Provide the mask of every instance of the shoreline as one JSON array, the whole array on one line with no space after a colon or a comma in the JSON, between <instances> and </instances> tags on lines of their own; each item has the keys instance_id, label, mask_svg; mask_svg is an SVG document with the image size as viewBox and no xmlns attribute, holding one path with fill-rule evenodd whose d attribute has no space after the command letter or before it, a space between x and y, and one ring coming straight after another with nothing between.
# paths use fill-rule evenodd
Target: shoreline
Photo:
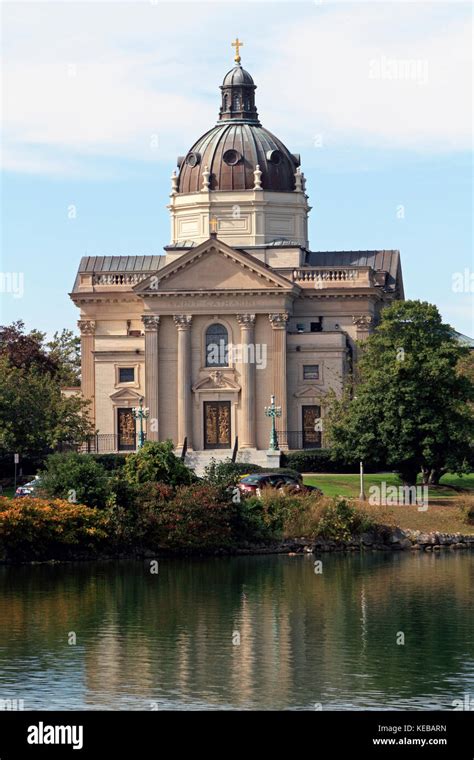
<instances>
[{"instance_id":1,"label":"shoreline","mask_svg":"<svg viewBox=\"0 0 474 760\"><path fill-rule=\"evenodd\" d=\"M122 560L150 560L164 558L186 558L199 557L203 558L241 556L258 556L275 554L285 554L291 556L309 554L371 552L415 551L428 552L474 550L474 534L455 533L451 534L438 532L424 533L418 530L413 530L378 526L376 529L344 540L333 540L320 538L310 539L303 537L285 539L266 544L250 544L233 547L221 547L206 551L160 548L155 551L149 548L138 547L124 551L89 553L79 549L65 557L41 559L16 559L1 557L0 565L36 564L56 564L76 562L106 562Z\"/></svg>"}]
</instances>

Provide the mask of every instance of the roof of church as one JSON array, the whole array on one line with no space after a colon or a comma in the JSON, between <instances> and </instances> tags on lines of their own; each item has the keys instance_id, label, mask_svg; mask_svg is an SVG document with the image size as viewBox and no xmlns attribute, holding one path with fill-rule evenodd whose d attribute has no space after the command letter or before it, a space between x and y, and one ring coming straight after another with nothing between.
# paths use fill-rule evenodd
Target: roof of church
<instances>
[{"instance_id":1,"label":"roof of church","mask_svg":"<svg viewBox=\"0 0 474 760\"><path fill-rule=\"evenodd\" d=\"M82 257L78 271L79 273L94 272L152 272L157 270L164 265L165 255L138 255L136 256L90 256Z\"/></svg>"},{"instance_id":2,"label":"roof of church","mask_svg":"<svg viewBox=\"0 0 474 760\"><path fill-rule=\"evenodd\" d=\"M314 252L308 251L306 261L307 265L312 266L368 266L377 271L386 271L391 277L396 278L397 272L400 265L400 254L398 250L369 250L365 251L336 251Z\"/></svg>"},{"instance_id":3,"label":"roof of church","mask_svg":"<svg viewBox=\"0 0 474 760\"><path fill-rule=\"evenodd\" d=\"M387 279L385 283L385 290L393 291L397 290L397 280L401 280L401 272L400 255L398 250L373 250L371 251L333 251L317 252L306 251L306 266L315 267L370 267L376 271L387 272ZM73 288L73 292L79 288L79 274L84 273L104 274L109 273L122 273L151 274L158 271L166 265L166 255L138 255L136 256L90 256L82 257L79 267L77 277ZM245 247L235 247L235 250L245 253ZM278 272L278 268L268 266L268 269Z\"/></svg>"},{"instance_id":4,"label":"roof of church","mask_svg":"<svg viewBox=\"0 0 474 760\"><path fill-rule=\"evenodd\" d=\"M208 183L209 190L228 191L253 190L256 182L254 173L258 165L261 172L261 186L263 190L278 192L291 192L295 190L295 172L300 163L299 155L291 153L279 139L261 125L255 103L255 85L251 76L240 64L240 56L236 56L236 66L225 75L221 88L222 99L218 123L195 142L186 155L178 157L178 194L199 192Z\"/></svg>"},{"instance_id":5,"label":"roof of church","mask_svg":"<svg viewBox=\"0 0 474 760\"><path fill-rule=\"evenodd\" d=\"M293 156L283 143L273 134L260 125L229 120L221 123L206 133L197 140L181 163L178 181L179 193L199 192L203 186L203 171L209 171L209 189L223 191L253 190L255 183L254 174L257 164L262 172L261 183L263 190L278 192L292 192L295 188L295 172L300 162L299 156Z\"/></svg>"}]
</instances>

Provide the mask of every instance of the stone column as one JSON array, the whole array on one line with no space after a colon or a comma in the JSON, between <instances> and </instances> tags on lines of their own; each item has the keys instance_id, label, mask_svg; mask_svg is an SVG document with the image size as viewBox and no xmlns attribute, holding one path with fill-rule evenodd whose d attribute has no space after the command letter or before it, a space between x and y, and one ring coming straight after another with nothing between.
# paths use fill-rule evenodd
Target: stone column
<instances>
[{"instance_id":1,"label":"stone column","mask_svg":"<svg viewBox=\"0 0 474 760\"><path fill-rule=\"evenodd\" d=\"M159 397L158 384L158 357L160 316L154 315L143 315L142 320L144 325L145 337L145 403L149 410L149 415L147 423L147 440L159 441L158 426L158 401Z\"/></svg>"},{"instance_id":2,"label":"stone column","mask_svg":"<svg viewBox=\"0 0 474 760\"><path fill-rule=\"evenodd\" d=\"M373 316L369 314L360 314L358 315L353 315L352 320L353 324L355 325L357 330L356 337L356 341L362 341L368 338L370 333L372 332L373 324ZM356 362L360 357L360 349L356 344Z\"/></svg>"},{"instance_id":3,"label":"stone column","mask_svg":"<svg viewBox=\"0 0 474 760\"><path fill-rule=\"evenodd\" d=\"M272 351L273 373L273 383L272 392L275 396L275 401L276 405L281 407L281 416L277 422L277 428L285 432L283 435L278 435L280 449L287 449L288 447L286 432L287 431L287 377L286 373L287 363L286 331L288 318L288 312L283 313L269 314L269 319L273 328L272 333Z\"/></svg>"},{"instance_id":4,"label":"stone column","mask_svg":"<svg viewBox=\"0 0 474 760\"><path fill-rule=\"evenodd\" d=\"M236 317L240 326L241 350L242 357L241 370L241 421L239 441L239 448L256 448L255 425L255 373L256 369L255 356L255 345L254 330L256 317L255 314L237 314Z\"/></svg>"},{"instance_id":5,"label":"stone column","mask_svg":"<svg viewBox=\"0 0 474 760\"><path fill-rule=\"evenodd\" d=\"M88 412L91 420L95 425L95 365L94 361L95 335L96 322L93 320L79 320L78 324L81 334L81 389L83 398L90 401Z\"/></svg>"},{"instance_id":6,"label":"stone column","mask_svg":"<svg viewBox=\"0 0 474 760\"><path fill-rule=\"evenodd\" d=\"M177 408L178 434L177 449L183 446L186 436L188 449L193 449L192 432L191 363L191 330L192 316L188 315L175 315L174 320L178 333L178 355L177 378Z\"/></svg>"}]
</instances>

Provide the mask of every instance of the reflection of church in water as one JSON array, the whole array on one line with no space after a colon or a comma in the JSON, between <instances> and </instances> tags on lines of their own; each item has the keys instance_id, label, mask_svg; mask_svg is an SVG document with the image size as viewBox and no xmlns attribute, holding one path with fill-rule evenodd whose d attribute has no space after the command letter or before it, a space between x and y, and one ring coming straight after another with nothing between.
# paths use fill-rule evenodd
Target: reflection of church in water
<instances>
[{"instance_id":1,"label":"reflection of church in water","mask_svg":"<svg viewBox=\"0 0 474 760\"><path fill-rule=\"evenodd\" d=\"M130 450L136 446L136 424L132 411L143 395L149 413L146 435L151 440L172 439L179 450L185 443L189 452L224 450L227 456L237 443L239 456L260 461L269 443L270 422L264 411L272 393L281 409L278 426L280 448L312 448L324 445L324 396L330 388L339 389L355 354L355 342L369 335L384 304L404 296L399 251L310 251L308 239L308 198L300 158L260 124L255 101L255 83L241 64L238 47L234 66L226 75L221 86L221 104L217 124L195 141L189 151L178 159L178 171L172 173L170 198L171 242L160 256L99 256L82 258L71 297L80 310L82 345L82 393L89 399L98 435L96 445L103 450Z\"/></svg>"}]
</instances>

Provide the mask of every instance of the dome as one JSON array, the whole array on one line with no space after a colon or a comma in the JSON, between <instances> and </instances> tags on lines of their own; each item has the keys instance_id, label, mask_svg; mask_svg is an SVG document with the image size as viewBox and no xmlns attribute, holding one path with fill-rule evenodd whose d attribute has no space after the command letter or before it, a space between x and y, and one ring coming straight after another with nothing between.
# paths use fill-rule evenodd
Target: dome
<instances>
[{"instance_id":1,"label":"dome","mask_svg":"<svg viewBox=\"0 0 474 760\"><path fill-rule=\"evenodd\" d=\"M292 155L281 141L258 123L247 123L227 121L219 124L198 139L186 156L180 159L178 193L191 193L200 191L203 186L203 171L209 171L209 190L228 191L253 190L255 184L254 171L258 164L262 172L261 181L263 191L292 192L295 188L295 171L300 162L298 156Z\"/></svg>"},{"instance_id":2,"label":"dome","mask_svg":"<svg viewBox=\"0 0 474 760\"><path fill-rule=\"evenodd\" d=\"M223 81L222 87L244 84L254 86L254 81L250 74L244 69L241 66L237 65L226 74Z\"/></svg>"},{"instance_id":3,"label":"dome","mask_svg":"<svg viewBox=\"0 0 474 760\"><path fill-rule=\"evenodd\" d=\"M197 140L186 155L178 158L179 175L176 188L179 194L199 192L208 181L210 191L230 191L253 190L255 186L254 173L258 164L261 172L261 186L264 191L291 192L295 190L295 172L300 163L299 156L291 153L281 141L261 125L255 104L255 84L250 74L242 68L239 61L225 76L221 87L222 101L217 125Z\"/></svg>"}]
</instances>

